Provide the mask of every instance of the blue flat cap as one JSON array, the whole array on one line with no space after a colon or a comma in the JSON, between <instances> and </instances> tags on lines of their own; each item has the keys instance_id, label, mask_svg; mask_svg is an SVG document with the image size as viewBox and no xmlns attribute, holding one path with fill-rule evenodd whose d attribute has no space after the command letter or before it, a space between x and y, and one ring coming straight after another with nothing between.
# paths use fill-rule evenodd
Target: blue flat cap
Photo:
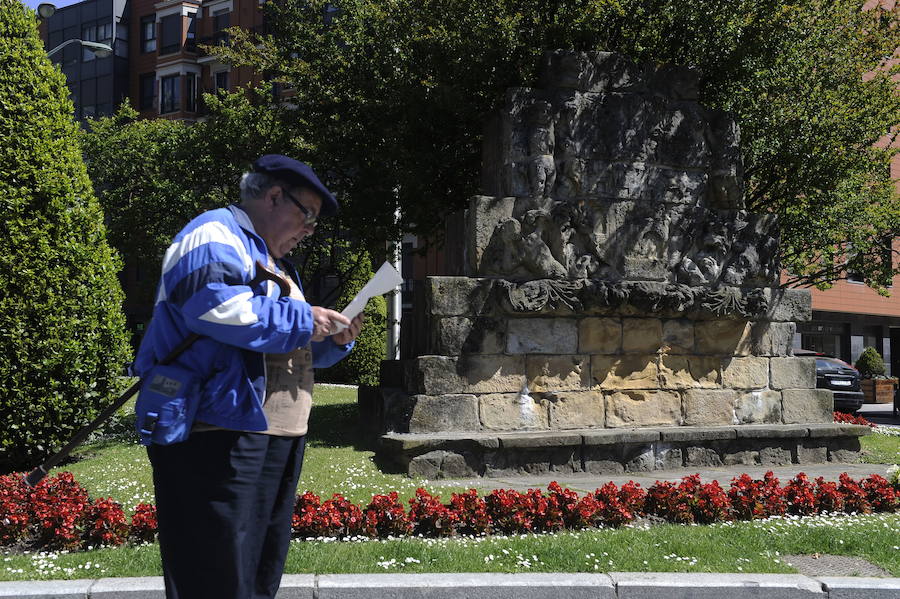
<instances>
[{"instance_id":1,"label":"blue flat cap","mask_svg":"<svg viewBox=\"0 0 900 599\"><path fill-rule=\"evenodd\" d=\"M312 169L306 164L286 156L277 154L262 155L253 163L252 170L258 173L265 173L283 180L289 184L310 187L321 196L322 202L320 214L324 216L334 215L338 210L338 203L336 199L321 182Z\"/></svg>"}]
</instances>

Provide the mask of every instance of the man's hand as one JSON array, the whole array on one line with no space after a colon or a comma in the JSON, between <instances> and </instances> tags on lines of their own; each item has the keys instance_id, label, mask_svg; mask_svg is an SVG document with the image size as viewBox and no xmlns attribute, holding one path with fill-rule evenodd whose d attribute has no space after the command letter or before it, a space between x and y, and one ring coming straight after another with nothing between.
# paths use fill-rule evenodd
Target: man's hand
<instances>
[{"instance_id":1,"label":"man's hand","mask_svg":"<svg viewBox=\"0 0 900 599\"><path fill-rule=\"evenodd\" d=\"M333 310L317 306L311 306L313 317L313 330L312 341L322 341L327 337L333 335L337 329L334 323L340 323L350 327L352 322L341 314ZM344 332L351 329L347 328Z\"/></svg>"},{"instance_id":2,"label":"man's hand","mask_svg":"<svg viewBox=\"0 0 900 599\"><path fill-rule=\"evenodd\" d=\"M349 327L334 335L333 334L332 340L339 345L345 345L356 339L361 329L364 319L364 315L361 313L351 320Z\"/></svg>"}]
</instances>

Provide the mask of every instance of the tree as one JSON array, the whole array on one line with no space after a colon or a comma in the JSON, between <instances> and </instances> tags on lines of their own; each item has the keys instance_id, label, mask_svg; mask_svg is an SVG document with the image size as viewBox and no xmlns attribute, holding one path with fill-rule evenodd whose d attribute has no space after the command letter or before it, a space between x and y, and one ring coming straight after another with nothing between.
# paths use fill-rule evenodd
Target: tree
<instances>
[{"instance_id":1,"label":"tree","mask_svg":"<svg viewBox=\"0 0 900 599\"><path fill-rule=\"evenodd\" d=\"M873 145L900 122L900 98L883 64L900 44L897 13L878 8L862 11L861 0L655 0L342 0L286 0L264 4L271 33L260 36L232 28L232 45L209 49L220 59L249 67L294 87L290 114L319 162L331 165L330 179L350 207L343 225L374 240L395 237L393 214L400 207L402 229L432 235L446 214L461 208L479 186L481 126L508 87L534 84L543 51L557 48L616 50L637 60L692 65L701 72L701 103L734 112L742 129L747 203L752 211L778 213L782 224L781 258L793 284L826 285L853 272L875 288L883 288L900 269L890 243L900 230L900 203L887 169L892 152Z\"/></svg>"},{"instance_id":2,"label":"tree","mask_svg":"<svg viewBox=\"0 0 900 599\"><path fill-rule=\"evenodd\" d=\"M122 294L116 275L121 263L106 241L103 217L81 157L73 111L63 74L50 63L39 38L34 13L16 0L0 0L0 169L0 195L4 216L0 229L0 403L0 472L33 466L94 416L120 388L120 373L129 353L121 310Z\"/></svg>"}]
</instances>

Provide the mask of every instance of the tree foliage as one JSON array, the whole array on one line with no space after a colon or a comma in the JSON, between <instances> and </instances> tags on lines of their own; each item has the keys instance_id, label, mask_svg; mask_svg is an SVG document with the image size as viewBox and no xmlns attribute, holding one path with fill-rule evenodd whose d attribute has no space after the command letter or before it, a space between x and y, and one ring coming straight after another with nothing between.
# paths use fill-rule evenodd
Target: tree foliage
<instances>
[{"instance_id":1,"label":"tree foliage","mask_svg":"<svg viewBox=\"0 0 900 599\"><path fill-rule=\"evenodd\" d=\"M122 293L116 276L121 262L107 243L101 208L96 200L80 153L73 110L63 74L50 63L39 38L34 13L15 0L0 0L0 199L4 216L0 229L0 379L0 472L33 466L94 417L119 388L119 377L128 352L121 309Z\"/></svg>"},{"instance_id":2,"label":"tree foliage","mask_svg":"<svg viewBox=\"0 0 900 599\"><path fill-rule=\"evenodd\" d=\"M889 241L900 231L900 204L887 168L892 152L873 145L900 122L900 99L883 64L900 44L897 12L877 8L863 12L860 0L694 0L358 0L286 0L264 4L271 32L261 37L232 28L232 45L210 49L223 60L251 67L295 88L285 126L302 132L306 148L330 169L329 178L350 207L343 225L373 240L394 237L393 214L400 207L402 229L431 235L447 213L461 208L478 188L482 124L508 87L534 84L543 51L558 48L619 51L637 60L692 65L701 72L701 103L734 112L741 127L749 209L778 213L782 224L782 259L795 284L828 284L852 271L876 289L887 285L897 270Z\"/></svg>"}]
</instances>

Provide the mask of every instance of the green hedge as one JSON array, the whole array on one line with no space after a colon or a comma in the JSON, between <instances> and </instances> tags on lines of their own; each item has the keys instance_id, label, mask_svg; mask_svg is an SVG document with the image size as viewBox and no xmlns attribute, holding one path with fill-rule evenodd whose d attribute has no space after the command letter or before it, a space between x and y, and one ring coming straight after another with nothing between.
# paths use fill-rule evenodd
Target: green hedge
<instances>
[{"instance_id":1,"label":"green hedge","mask_svg":"<svg viewBox=\"0 0 900 599\"><path fill-rule=\"evenodd\" d=\"M380 365L386 354L386 321L387 305L384 297L378 296L369 301L364 311L365 322L352 352L343 360L330 368L318 371L316 377L318 381L364 385L377 385ZM337 310L343 309L373 275L371 264L367 256L360 261L363 266L354 272L352 277L346 284L336 305ZM342 262L348 263L354 257L349 254Z\"/></svg>"},{"instance_id":2,"label":"green hedge","mask_svg":"<svg viewBox=\"0 0 900 599\"><path fill-rule=\"evenodd\" d=\"M3 209L0 239L0 443L0 471L30 468L49 455L98 412L120 388L119 376L129 353L121 304L123 298L117 275L120 261L107 244L102 213L93 192L79 149L78 129L63 74L49 62L38 35L35 14L16 0L0 0L0 199Z\"/></svg>"}]
</instances>

